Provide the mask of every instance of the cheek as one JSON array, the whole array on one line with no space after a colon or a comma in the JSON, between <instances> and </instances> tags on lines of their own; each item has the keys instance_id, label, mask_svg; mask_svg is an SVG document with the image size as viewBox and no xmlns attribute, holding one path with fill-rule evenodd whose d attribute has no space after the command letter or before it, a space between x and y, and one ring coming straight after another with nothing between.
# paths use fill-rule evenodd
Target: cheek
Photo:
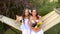
<instances>
[{"instance_id":1,"label":"cheek","mask_svg":"<svg viewBox=\"0 0 60 34\"><path fill-rule=\"evenodd\" d=\"M35 14L36 16L36 11Z\"/></svg>"},{"instance_id":2,"label":"cheek","mask_svg":"<svg viewBox=\"0 0 60 34\"><path fill-rule=\"evenodd\" d=\"M36 15L36 13L33 13L33 15Z\"/></svg>"}]
</instances>

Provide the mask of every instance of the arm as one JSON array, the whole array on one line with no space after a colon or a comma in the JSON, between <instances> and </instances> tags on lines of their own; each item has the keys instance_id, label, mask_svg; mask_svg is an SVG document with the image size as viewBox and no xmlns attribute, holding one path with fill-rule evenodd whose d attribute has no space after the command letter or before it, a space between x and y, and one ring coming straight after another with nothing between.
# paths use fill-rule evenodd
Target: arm
<instances>
[{"instance_id":1,"label":"arm","mask_svg":"<svg viewBox=\"0 0 60 34\"><path fill-rule=\"evenodd\" d=\"M31 20L32 19L29 19L28 24L29 27L32 31Z\"/></svg>"},{"instance_id":2,"label":"arm","mask_svg":"<svg viewBox=\"0 0 60 34\"><path fill-rule=\"evenodd\" d=\"M41 18L41 16L39 16L39 20L38 23L40 26L36 29L39 30L40 30L42 23L43 25Z\"/></svg>"},{"instance_id":3,"label":"arm","mask_svg":"<svg viewBox=\"0 0 60 34\"><path fill-rule=\"evenodd\" d=\"M40 26L36 28L37 27L34 28L35 32L38 32L40 30L41 26L41 24ZM40 15L38 20L40 21L37 22L39 25L39 22L41 22L41 17Z\"/></svg>"},{"instance_id":4,"label":"arm","mask_svg":"<svg viewBox=\"0 0 60 34\"><path fill-rule=\"evenodd\" d=\"M42 17L40 15L39 17L39 21L40 21Z\"/></svg>"},{"instance_id":5,"label":"arm","mask_svg":"<svg viewBox=\"0 0 60 34\"><path fill-rule=\"evenodd\" d=\"M29 26L31 30L36 32L37 30L38 29L31 26L31 20L33 19L30 19L28 23Z\"/></svg>"}]
</instances>

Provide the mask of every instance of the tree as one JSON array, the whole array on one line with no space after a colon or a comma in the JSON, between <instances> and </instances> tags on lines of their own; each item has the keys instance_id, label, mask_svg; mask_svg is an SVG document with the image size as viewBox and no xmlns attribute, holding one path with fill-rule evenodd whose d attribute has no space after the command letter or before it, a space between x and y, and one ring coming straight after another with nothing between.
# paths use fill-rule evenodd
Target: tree
<instances>
[{"instance_id":1,"label":"tree","mask_svg":"<svg viewBox=\"0 0 60 34\"><path fill-rule=\"evenodd\" d=\"M21 15L22 14L22 10L27 7L28 8L29 8L29 4L27 0L1 0L0 3L1 7L0 5L0 14L1 14L8 17L15 19L15 15Z\"/></svg>"}]
</instances>

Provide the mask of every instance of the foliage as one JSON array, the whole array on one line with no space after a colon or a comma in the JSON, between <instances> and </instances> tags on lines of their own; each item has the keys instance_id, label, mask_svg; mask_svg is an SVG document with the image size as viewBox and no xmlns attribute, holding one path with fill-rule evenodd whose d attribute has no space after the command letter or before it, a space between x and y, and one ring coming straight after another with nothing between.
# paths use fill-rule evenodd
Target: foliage
<instances>
[{"instance_id":1,"label":"foliage","mask_svg":"<svg viewBox=\"0 0 60 34\"><path fill-rule=\"evenodd\" d=\"M54 11L52 10L56 7L56 3L55 2L51 2L48 0L36 0L38 1L34 0L29 0L32 5L33 6L30 8L35 8L33 7L37 8L39 15L43 16L52 11Z\"/></svg>"},{"instance_id":2,"label":"foliage","mask_svg":"<svg viewBox=\"0 0 60 34\"><path fill-rule=\"evenodd\" d=\"M15 19L16 15L21 15L22 13L23 7L24 9L23 4L25 7L24 2L24 0L22 4L21 1L22 0L0 0L0 14L1 14L8 17ZM37 10L39 14L39 15L43 16L52 11L53 11L53 9L57 7L58 9L60 6L60 0L57 1L59 2L50 2L50 0L28 0L28 4L29 2L30 4L29 3L31 9L32 8L37 8ZM4 25L0 25L0 31L5 30L4 27ZM25 4L26 4L26 3L25 2ZM26 1L27 1L27 0L26 0Z\"/></svg>"}]
</instances>

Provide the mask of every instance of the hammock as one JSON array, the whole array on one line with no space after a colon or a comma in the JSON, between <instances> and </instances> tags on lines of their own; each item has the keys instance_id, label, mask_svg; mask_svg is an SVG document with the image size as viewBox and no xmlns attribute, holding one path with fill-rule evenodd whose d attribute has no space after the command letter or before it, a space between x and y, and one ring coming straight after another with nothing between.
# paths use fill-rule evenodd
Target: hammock
<instances>
[{"instance_id":1,"label":"hammock","mask_svg":"<svg viewBox=\"0 0 60 34\"><path fill-rule=\"evenodd\" d=\"M52 27L60 22L60 15L55 11L53 11L44 16L42 18L43 23L42 28L44 32L51 28ZM12 19L5 16L0 15L0 20L1 22L6 24L20 31L21 31L20 28L20 22L17 23L16 21Z\"/></svg>"}]
</instances>

